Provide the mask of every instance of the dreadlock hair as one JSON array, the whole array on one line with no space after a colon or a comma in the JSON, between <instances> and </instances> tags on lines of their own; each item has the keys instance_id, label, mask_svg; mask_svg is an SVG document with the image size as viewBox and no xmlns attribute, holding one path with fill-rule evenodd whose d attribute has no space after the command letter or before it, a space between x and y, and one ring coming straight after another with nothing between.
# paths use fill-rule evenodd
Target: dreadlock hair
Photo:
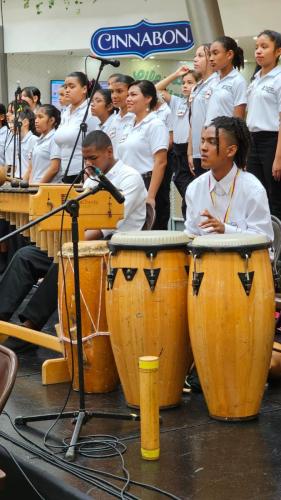
<instances>
[{"instance_id":1,"label":"dreadlock hair","mask_svg":"<svg viewBox=\"0 0 281 500\"><path fill-rule=\"evenodd\" d=\"M217 154L219 154L219 130L222 129L230 138L233 144L237 145L237 151L234 157L234 161L238 168L244 169L246 165L247 156L250 144L250 133L245 121L240 118L236 117L219 116L211 121L210 126L215 126L216 134Z\"/></svg>"}]
</instances>

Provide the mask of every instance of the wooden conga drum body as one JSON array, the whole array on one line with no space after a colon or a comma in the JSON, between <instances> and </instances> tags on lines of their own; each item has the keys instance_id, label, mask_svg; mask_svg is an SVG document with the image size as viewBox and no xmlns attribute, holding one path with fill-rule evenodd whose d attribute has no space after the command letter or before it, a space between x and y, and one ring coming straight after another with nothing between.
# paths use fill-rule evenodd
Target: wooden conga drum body
<instances>
[{"instance_id":1,"label":"wooden conga drum body","mask_svg":"<svg viewBox=\"0 0 281 500\"><path fill-rule=\"evenodd\" d=\"M139 406L139 383L138 360L140 356L160 356L159 385L160 407L170 407L180 403L185 376L192 360L187 328L186 300L189 257L187 253L187 244L189 239L184 233L168 231L142 231L144 232L116 233L109 244L111 255L109 261L108 290L106 294L106 308L111 342L118 371L127 403L131 406Z\"/></svg>"},{"instance_id":2,"label":"wooden conga drum body","mask_svg":"<svg viewBox=\"0 0 281 500\"><path fill-rule=\"evenodd\" d=\"M105 241L84 241L79 243L79 265L82 330L84 381L84 388L86 393L105 393L115 389L119 380L109 338L105 307L105 291L107 260L109 251ZM66 356L70 374L72 374L72 361L71 346L73 351L73 368L74 372L73 383L73 389L78 391L79 387L77 355L76 316L74 284L72 243L65 243L62 249L62 258L59 263L59 280L58 287L60 322L61 329L63 333ZM69 314L70 335L67 318ZM63 268L64 266L65 286L63 276Z\"/></svg>"},{"instance_id":3,"label":"wooden conga drum body","mask_svg":"<svg viewBox=\"0 0 281 500\"><path fill-rule=\"evenodd\" d=\"M196 238L191 245L193 257L190 270L188 289L188 315L190 336L195 362L210 415L215 418L232 420L253 418L258 414L269 368L272 350L274 330L274 286L268 249L269 244L265 236L241 233L232 235L209 235Z\"/></svg>"}]
</instances>

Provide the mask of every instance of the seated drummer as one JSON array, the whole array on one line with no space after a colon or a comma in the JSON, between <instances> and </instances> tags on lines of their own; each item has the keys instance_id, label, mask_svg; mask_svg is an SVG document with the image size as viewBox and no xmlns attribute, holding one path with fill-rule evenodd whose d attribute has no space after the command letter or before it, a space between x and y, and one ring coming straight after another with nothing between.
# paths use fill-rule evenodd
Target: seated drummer
<instances>
[{"instance_id":1,"label":"seated drummer","mask_svg":"<svg viewBox=\"0 0 281 500\"><path fill-rule=\"evenodd\" d=\"M0 319L6 321L12 316L38 279L46 276L21 314L20 319L24 322L24 326L40 331L46 322L57 307L57 289L58 267L47 254L34 246L30 246L19 250L14 256L0 281ZM98 167L118 189L122 191L125 197L124 209L125 213L124 219L118 222L117 231L126 231L141 230L144 224L146 216L146 202L147 194L142 177L135 169L114 158L111 140L103 131L95 131L88 134L83 142L82 151L85 162L87 176L94 176L93 166ZM10 337L4 344L18 352L22 352L33 346L26 342ZM89 230L87 234L87 239L106 239L115 231ZM92 183L96 185L96 181L92 181L88 178L85 183L86 187Z\"/></svg>"},{"instance_id":2,"label":"seated drummer","mask_svg":"<svg viewBox=\"0 0 281 500\"><path fill-rule=\"evenodd\" d=\"M257 178L244 170L250 142L250 135L245 122L240 118L220 116L214 119L211 124L202 130L201 147L202 167L210 170L193 181L186 190L186 201L187 209L186 213L185 232L196 235L202 235L208 233L235 233L240 232L265 234L270 240L273 240L273 231L267 195L265 189Z\"/></svg>"},{"instance_id":3,"label":"seated drummer","mask_svg":"<svg viewBox=\"0 0 281 500\"><path fill-rule=\"evenodd\" d=\"M210 170L193 181L188 187L186 193L186 201L187 209L185 227L185 232L190 234L201 235L208 233L257 233L266 235L272 241L274 237L268 201L266 191L258 179L253 175L243 170L246 164L246 159L249 147L250 138L248 129L244 121L238 118L230 117L217 117L202 131L201 144L202 167ZM281 374L281 332L275 336L275 346L280 352L273 351L269 374L269 378L280 378Z\"/></svg>"}]
</instances>

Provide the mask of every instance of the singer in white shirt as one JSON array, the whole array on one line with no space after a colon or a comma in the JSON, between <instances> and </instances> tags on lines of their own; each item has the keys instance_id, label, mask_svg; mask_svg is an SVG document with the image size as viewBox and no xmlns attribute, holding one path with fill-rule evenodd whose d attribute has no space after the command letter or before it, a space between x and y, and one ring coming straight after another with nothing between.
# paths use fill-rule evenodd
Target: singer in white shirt
<instances>
[{"instance_id":1,"label":"singer in white shirt","mask_svg":"<svg viewBox=\"0 0 281 500\"><path fill-rule=\"evenodd\" d=\"M249 132L244 121L239 118L231 117L218 117L213 120L210 125L203 129L201 141L201 147L202 167L210 170L192 182L188 187L186 193L186 203L187 207L185 227L185 233L201 235L211 232L218 233L227 233L240 232L265 234L269 240L273 240L273 231L268 201L265 189L255 176L244 171L250 140Z\"/></svg>"}]
</instances>

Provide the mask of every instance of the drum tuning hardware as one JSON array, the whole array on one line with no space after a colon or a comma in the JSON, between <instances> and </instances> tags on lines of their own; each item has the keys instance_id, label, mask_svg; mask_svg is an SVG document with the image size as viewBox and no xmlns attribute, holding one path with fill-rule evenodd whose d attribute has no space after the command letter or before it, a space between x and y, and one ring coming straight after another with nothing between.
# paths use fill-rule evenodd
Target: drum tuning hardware
<instances>
[{"instance_id":1,"label":"drum tuning hardware","mask_svg":"<svg viewBox=\"0 0 281 500\"><path fill-rule=\"evenodd\" d=\"M118 269L119 268L109 268L107 276L107 290L111 290L113 287L113 286Z\"/></svg>"},{"instance_id":2,"label":"drum tuning hardware","mask_svg":"<svg viewBox=\"0 0 281 500\"><path fill-rule=\"evenodd\" d=\"M197 272L196 267L197 261L197 257L198 257L195 253L194 258L194 268L192 281L193 295L198 295L201 284L204 274L204 272Z\"/></svg>"},{"instance_id":3,"label":"drum tuning hardware","mask_svg":"<svg viewBox=\"0 0 281 500\"><path fill-rule=\"evenodd\" d=\"M125 278L127 281L131 281L133 280L136 273L138 269L136 268L122 268L123 273Z\"/></svg>"},{"instance_id":4,"label":"drum tuning hardware","mask_svg":"<svg viewBox=\"0 0 281 500\"><path fill-rule=\"evenodd\" d=\"M246 293L246 295L250 296L249 295L251 291L252 284L254 275L254 271L249 272L248 266L249 262L249 254L245 253L244 257L245 261L245 271L244 273L240 273L238 272L239 277Z\"/></svg>"},{"instance_id":5,"label":"drum tuning hardware","mask_svg":"<svg viewBox=\"0 0 281 500\"><path fill-rule=\"evenodd\" d=\"M144 269L144 272L151 289L151 291L154 291L161 269L159 268L155 268L157 269Z\"/></svg>"},{"instance_id":6,"label":"drum tuning hardware","mask_svg":"<svg viewBox=\"0 0 281 500\"><path fill-rule=\"evenodd\" d=\"M193 288L193 295L198 295L201 284L204 274L203 272L193 272L192 286Z\"/></svg>"},{"instance_id":7,"label":"drum tuning hardware","mask_svg":"<svg viewBox=\"0 0 281 500\"><path fill-rule=\"evenodd\" d=\"M253 281L254 273L254 271L250 271L252 272L247 272L243 273L239 272L238 274L245 291L248 296L250 294Z\"/></svg>"}]
</instances>

